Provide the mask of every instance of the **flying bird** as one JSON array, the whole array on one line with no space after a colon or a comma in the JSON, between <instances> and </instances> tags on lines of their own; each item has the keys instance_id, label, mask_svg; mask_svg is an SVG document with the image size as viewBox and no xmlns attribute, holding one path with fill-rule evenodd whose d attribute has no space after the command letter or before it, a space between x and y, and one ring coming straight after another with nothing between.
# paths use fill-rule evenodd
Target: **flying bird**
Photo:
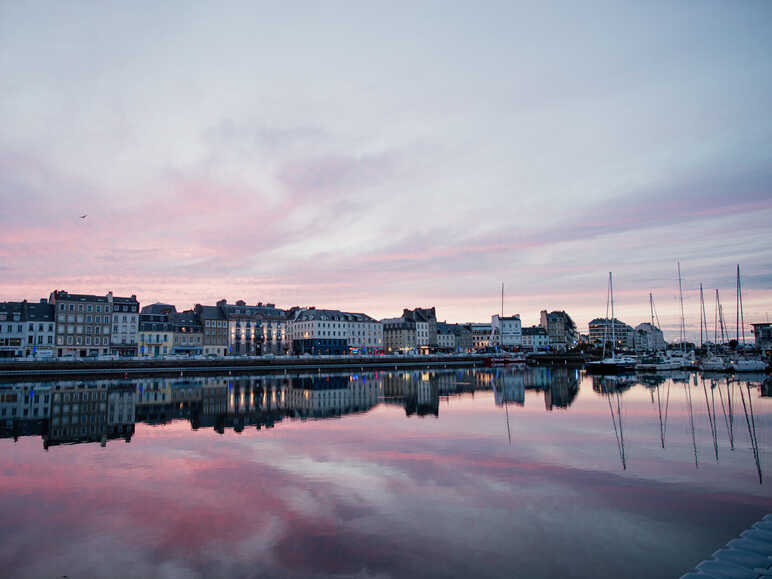
<instances>
[{"instance_id":1,"label":"flying bird","mask_svg":"<svg viewBox=\"0 0 772 579\"><path fill-rule=\"evenodd\" d=\"M85 215L81 215L80 218L81 220L85 220L87 216L87 214L83 214Z\"/></svg>"}]
</instances>

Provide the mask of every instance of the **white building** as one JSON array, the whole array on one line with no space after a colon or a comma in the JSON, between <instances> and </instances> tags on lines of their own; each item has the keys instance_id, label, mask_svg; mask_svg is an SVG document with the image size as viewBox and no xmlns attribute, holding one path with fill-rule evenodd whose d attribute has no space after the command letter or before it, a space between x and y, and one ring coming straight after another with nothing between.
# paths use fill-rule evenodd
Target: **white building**
<instances>
[{"instance_id":1,"label":"white building","mask_svg":"<svg viewBox=\"0 0 772 579\"><path fill-rule=\"evenodd\" d=\"M113 297L112 292L108 292L108 300L112 300L112 313L111 353L126 356L136 356L138 347L139 313L139 303L134 295L128 298L120 297Z\"/></svg>"},{"instance_id":2,"label":"white building","mask_svg":"<svg viewBox=\"0 0 772 579\"><path fill-rule=\"evenodd\" d=\"M550 344L548 331L544 328L539 326L534 326L530 327L522 328L522 340L523 348L528 350L535 351L545 350L549 349Z\"/></svg>"},{"instance_id":3,"label":"white building","mask_svg":"<svg viewBox=\"0 0 772 579\"><path fill-rule=\"evenodd\" d=\"M516 314L512 316L502 317L496 314L491 317L491 326L494 332L494 340L497 340L499 345L505 348L516 348L522 346L522 331L520 315Z\"/></svg>"},{"instance_id":4,"label":"white building","mask_svg":"<svg viewBox=\"0 0 772 579\"><path fill-rule=\"evenodd\" d=\"M645 322L636 326L633 334L634 342L634 346L637 351L647 350L654 351L665 350L666 345L662 331L651 323Z\"/></svg>"},{"instance_id":5,"label":"white building","mask_svg":"<svg viewBox=\"0 0 772 579\"><path fill-rule=\"evenodd\" d=\"M346 354L351 353L375 353L383 350L383 327L380 322L362 313L352 313L335 310L323 310L312 307L297 310L287 324L286 332L294 353Z\"/></svg>"},{"instance_id":6,"label":"white building","mask_svg":"<svg viewBox=\"0 0 772 579\"><path fill-rule=\"evenodd\" d=\"M55 352L55 325L53 307L43 298L37 303L30 303L25 300L21 302L0 302L0 357L39 357L53 356Z\"/></svg>"}]
</instances>

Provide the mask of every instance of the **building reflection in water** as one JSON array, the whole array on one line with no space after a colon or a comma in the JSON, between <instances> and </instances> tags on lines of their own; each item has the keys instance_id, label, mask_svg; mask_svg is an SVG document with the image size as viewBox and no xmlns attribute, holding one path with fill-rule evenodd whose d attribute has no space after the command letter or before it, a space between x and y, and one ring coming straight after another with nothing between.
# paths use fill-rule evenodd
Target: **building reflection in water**
<instances>
[{"instance_id":1,"label":"building reflection in water","mask_svg":"<svg viewBox=\"0 0 772 579\"><path fill-rule=\"evenodd\" d=\"M171 378L151 378L136 380L114 380L31 382L0 385L0 438L40 436L45 449L61 444L100 443L121 439L130 443L137 422L160 426L177 420L188 421L193 429L210 428L223 435L228 429L238 433L247 428L270 428L284 420L332 419L350 414L366 412L379 404L400 406L408 417L439 416L440 399L486 391L492 392L495 405L506 409L507 431L510 441L509 406L520 407L526 405L526 391L543 393L545 410L568 409L577 397L582 376L578 370L559 368L500 369L402 370L355 373ZM734 450L737 425L747 430L760 483L761 462L752 391L758 388L760 396L768 396L766 376L735 378L675 372L664 376L591 376L592 391L606 398L622 469L628 468L622 398L628 390L639 385L648 389L658 425L659 445L665 450L674 395L686 402L690 439L695 466L699 466L696 420L704 399L714 461L720 460L720 440L724 426L730 450Z\"/></svg>"},{"instance_id":2,"label":"building reflection in water","mask_svg":"<svg viewBox=\"0 0 772 579\"><path fill-rule=\"evenodd\" d=\"M519 406L525 406L525 390L543 391L545 408L550 411L556 408L568 408L572 403L578 394L580 373L576 369L536 367L527 369L507 368L492 371L491 375L494 382L495 398L496 404L500 406L506 403L513 403Z\"/></svg>"}]
</instances>

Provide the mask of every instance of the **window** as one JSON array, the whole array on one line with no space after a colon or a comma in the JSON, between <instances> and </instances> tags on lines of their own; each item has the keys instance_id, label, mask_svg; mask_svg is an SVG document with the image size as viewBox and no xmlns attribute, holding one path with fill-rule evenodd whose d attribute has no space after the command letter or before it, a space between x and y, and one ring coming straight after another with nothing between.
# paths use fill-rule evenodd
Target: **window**
<instances>
[{"instance_id":1,"label":"window","mask_svg":"<svg viewBox=\"0 0 772 579\"><path fill-rule=\"evenodd\" d=\"M83 312L83 304L78 304L78 312Z\"/></svg>"},{"instance_id":2,"label":"window","mask_svg":"<svg viewBox=\"0 0 772 579\"><path fill-rule=\"evenodd\" d=\"M99 313L101 312L101 305L97 305L96 308L96 312Z\"/></svg>"},{"instance_id":3,"label":"window","mask_svg":"<svg viewBox=\"0 0 772 579\"><path fill-rule=\"evenodd\" d=\"M59 311L65 311L65 304L61 303L59 305Z\"/></svg>"},{"instance_id":4,"label":"window","mask_svg":"<svg viewBox=\"0 0 772 579\"><path fill-rule=\"evenodd\" d=\"M103 337L103 345L108 345L108 341L107 337Z\"/></svg>"},{"instance_id":5,"label":"window","mask_svg":"<svg viewBox=\"0 0 772 579\"><path fill-rule=\"evenodd\" d=\"M66 341L67 345L72 345L73 343L73 337L71 336L67 336Z\"/></svg>"},{"instance_id":6,"label":"window","mask_svg":"<svg viewBox=\"0 0 772 579\"><path fill-rule=\"evenodd\" d=\"M92 312L92 305L90 304L87 306L87 310L88 312Z\"/></svg>"}]
</instances>

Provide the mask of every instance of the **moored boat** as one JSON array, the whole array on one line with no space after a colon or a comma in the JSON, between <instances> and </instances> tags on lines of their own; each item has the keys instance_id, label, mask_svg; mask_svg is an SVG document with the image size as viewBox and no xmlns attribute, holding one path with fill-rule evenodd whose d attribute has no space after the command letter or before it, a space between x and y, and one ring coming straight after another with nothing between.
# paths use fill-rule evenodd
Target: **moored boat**
<instances>
[{"instance_id":1,"label":"moored boat","mask_svg":"<svg viewBox=\"0 0 772 579\"><path fill-rule=\"evenodd\" d=\"M653 354L642 357L635 367L636 371L649 372L675 370L681 369L681 361L662 354Z\"/></svg>"},{"instance_id":2,"label":"moored boat","mask_svg":"<svg viewBox=\"0 0 772 579\"><path fill-rule=\"evenodd\" d=\"M716 356L710 356L703 359L699 364L700 370L704 372L723 372L729 369L729 367L722 357Z\"/></svg>"},{"instance_id":3,"label":"moored boat","mask_svg":"<svg viewBox=\"0 0 772 579\"><path fill-rule=\"evenodd\" d=\"M767 363L762 360L756 359L740 359L735 361L731 362L731 367L734 372L744 373L745 372L765 372L768 367Z\"/></svg>"},{"instance_id":4,"label":"moored boat","mask_svg":"<svg viewBox=\"0 0 772 579\"><path fill-rule=\"evenodd\" d=\"M585 367L589 374L624 374L635 372L637 362L636 358L632 356L616 356L597 361L588 362Z\"/></svg>"}]
</instances>

